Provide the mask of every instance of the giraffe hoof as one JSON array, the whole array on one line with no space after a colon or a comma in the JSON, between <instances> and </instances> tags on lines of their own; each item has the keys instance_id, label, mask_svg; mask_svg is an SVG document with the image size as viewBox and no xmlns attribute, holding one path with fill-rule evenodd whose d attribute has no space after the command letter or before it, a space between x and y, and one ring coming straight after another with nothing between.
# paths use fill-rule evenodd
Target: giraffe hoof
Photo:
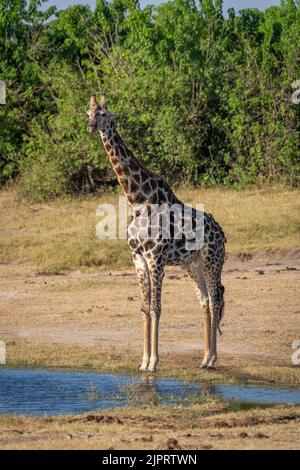
<instances>
[{"instance_id":1,"label":"giraffe hoof","mask_svg":"<svg viewBox=\"0 0 300 470\"><path fill-rule=\"evenodd\" d=\"M200 369L206 369L207 367L207 362L203 362L200 366Z\"/></svg>"},{"instance_id":2,"label":"giraffe hoof","mask_svg":"<svg viewBox=\"0 0 300 470\"><path fill-rule=\"evenodd\" d=\"M210 369L215 369L214 365L215 367L216 358L214 357L208 362L207 367Z\"/></svg>"},{"instance_id":3,"label":"giraffe hoof","mask_svg":"<svg viewBox=\"0 0 300 470\"><path fill-rule=\"evenodd\" d=\"M148 364L143 364L141 365L139 370L143 372L146 372L148 369Z\"/></svg>"}]
</instances>

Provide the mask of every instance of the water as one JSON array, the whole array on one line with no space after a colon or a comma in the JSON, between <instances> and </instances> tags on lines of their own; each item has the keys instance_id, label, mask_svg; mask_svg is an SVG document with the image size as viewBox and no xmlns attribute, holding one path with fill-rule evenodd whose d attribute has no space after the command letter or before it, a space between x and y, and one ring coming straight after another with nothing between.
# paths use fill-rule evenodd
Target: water
<instances>
[{"instance_id":1,"label":"water","mask_svg":"<svg viewBox=\"0 0 300 470\"><path fill-rule=\"evenodd\" d=\"M0 373L0 413L9 413L39 415L71 414L83 412L90 412L105 408L121 407L130 404L138 405L147 403L186 404L193 400L201 400L201 396L209 394L216 395L222 398L239 400L244 402L264 404L287 403L300 404L300 390L258 386L206 385L168 379L154 379L148 376L129 376L111 375L83 372L63 371L2 369Z\"/></svg>"}]
</instances>

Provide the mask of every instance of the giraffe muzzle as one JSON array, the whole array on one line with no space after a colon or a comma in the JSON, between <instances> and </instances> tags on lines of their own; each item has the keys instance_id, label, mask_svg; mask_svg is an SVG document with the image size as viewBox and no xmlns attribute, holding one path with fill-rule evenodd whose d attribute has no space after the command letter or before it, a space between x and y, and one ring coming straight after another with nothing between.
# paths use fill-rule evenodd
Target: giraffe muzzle
<instances>
[{"instance_id":1,"label":"giraffe muzzle","mask_svg":"<svg viewBox=\"0 0 300 470\"><path fill-rule=\"evenodd\" d=\"M93 133L95 129L95 125L88 125L87 128L87 130L90 134Z\"/></svg>"}]
</instances>

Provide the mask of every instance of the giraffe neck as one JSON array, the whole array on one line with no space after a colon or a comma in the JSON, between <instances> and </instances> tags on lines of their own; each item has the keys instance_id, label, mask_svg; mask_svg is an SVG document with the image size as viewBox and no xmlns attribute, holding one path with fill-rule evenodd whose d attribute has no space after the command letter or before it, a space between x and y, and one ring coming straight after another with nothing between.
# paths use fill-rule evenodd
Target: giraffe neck
<instances>
[{"instance_id":1,"label":"giraffe neck","mask_svg":"<svg viewBox=\"0 0 300 470\"><path fill-rule=\"evenodd\" d=\"M167 194L175 197L167 184L163 179L145 168L127 147L112 123L109 123L104 131L100 131L103 144L119 183L130 204L141 204L147 201L154 202L166 202L168 199Z\"/></svg>"}]
</instances>

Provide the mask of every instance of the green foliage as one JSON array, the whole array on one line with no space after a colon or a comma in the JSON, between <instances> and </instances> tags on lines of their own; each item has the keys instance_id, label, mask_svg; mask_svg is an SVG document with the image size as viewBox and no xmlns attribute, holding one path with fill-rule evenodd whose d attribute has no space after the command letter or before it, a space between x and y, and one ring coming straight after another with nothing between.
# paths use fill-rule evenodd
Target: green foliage
<instances>
[{"instance_id":1,"label":"green foliage","mask_svg":"<svg viewBox=\"0 0 300 470\"><path fill-rule=\"evenodd\" d=\"M34 119L31 124L29 137L27 137L26 156L20 162L20 180L26 194L33 198L38 199L55 196L66 193L89 192L95 188L96 178L103 175L108 167L108 161L101 147L99 152L99 142L96 135L91 138L87 138L86 125L86 111L81 105L88 102L91 87L95 87L93 83L87 83L68 65L62 63L50 65L40 76L45 89L49 88L55 99L56 110L51 114L45 114Z\"/></svg>"},{"instance_id":2,"label":"green foliage","mask_svg":"<svg viewBox=\"0 0 300 470\"><path fill-rule=\"evenodd\" d=\"M4 81L6 85L7 105L0 105L0 183L4 181L11 176L15 176L18 168L18 160L24 153L24 137L28 131L28 126L35 115L44 109L44 104L39 92L40 84L39 75L40 67L43 63L39 44L44 24L55 10L54 6L41 13L40 8L42 1L38 0L32 0L28 3L24 0L0 0L0 80Z\"/></svg>"},{"instance_id":3,"label":"green foliage","mask_svg":"<svg viewBox=\"0 0 300 470\"><path fill-rule=\"evenodd\" d=\"M18 175L26 193L39 198L52 197L63 193L93 191L107 179L108 163L97 136L87 136L85 113L90 92L106 91L109 97L109 107L120 116L118 124L122 134L137 155L152 169L162 174L172 183L243 185L260 181L282 180L292 185L299 184L300 163L299 154L299 130L300 106L291 103L292 82L300 78L300 0L282 0L280 7L272 7L263 12L256 9L246 9L236 14L232 8L225 18L222 12L222 0L173 0L156 8L148 7L141 9L137 0L97 0L94 13L87 6L76 5L55 13L53 9L42 12L40 0L31 1L29 5L23 0L0 0L0 79L7 83L7 104L0 107L0 178L2 182Z\"/></svg>"},{"instance_id":4,"label":"green foliage","mask_svg":"<svg viewBox=\"0 0 300 470\"><path fill-rule=\"evenodd\" d=\"M299 42L300 38L300 9L288 1L288 6L284 8L271 7L263 14L257 10L245 10L236 21L235 35L239 44L233 52L225 54L228 70L225 76L226 83L222 97L223 105L227 107L227 114L224 124L232 152L228 161L231 168L225 178L226 182L238 182L246 184L260 179L277 178L287 178L290 184L296 184L299 176L299 109L291 103L291 86L300 74ZM291 24L296 28L291 32Z\"/></svg>"}]
</instances>

